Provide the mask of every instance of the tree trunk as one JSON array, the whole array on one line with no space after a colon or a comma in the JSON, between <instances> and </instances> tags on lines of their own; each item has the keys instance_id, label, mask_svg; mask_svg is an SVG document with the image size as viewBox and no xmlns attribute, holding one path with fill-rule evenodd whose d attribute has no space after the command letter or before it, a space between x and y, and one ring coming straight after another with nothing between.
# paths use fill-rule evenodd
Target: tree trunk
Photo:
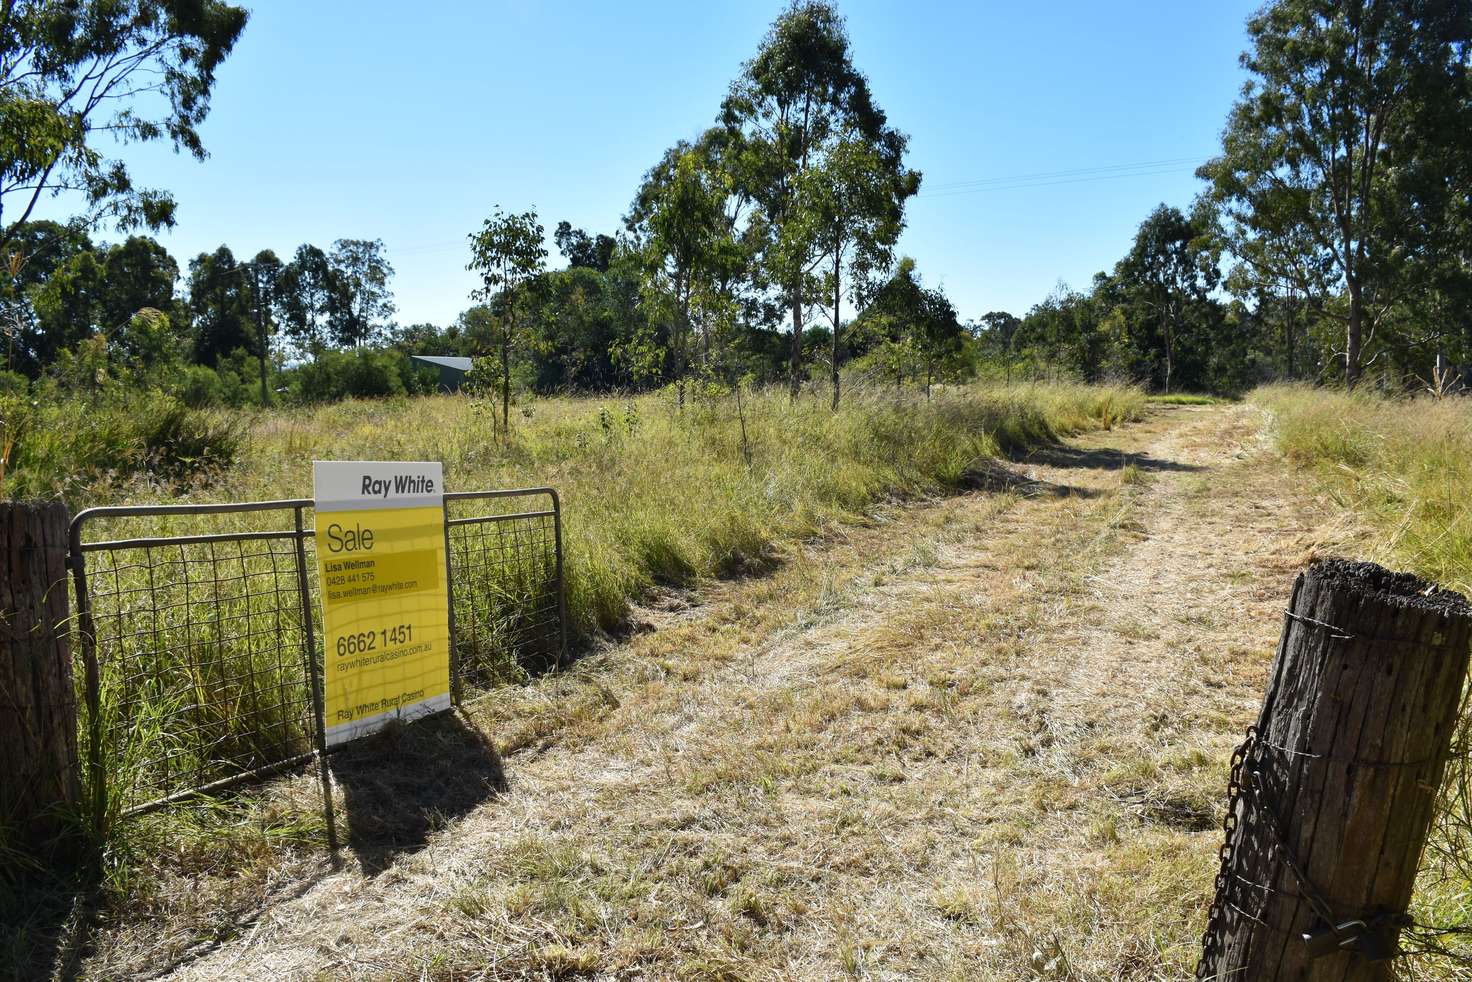
<instances>
[{"instance_id":1,"label":"tree trunk","mask_svg":"<svg viewBox=\"0 0 1472 982\"><path fill-rule=\"evenodd\" d=\"M1349 279L1348 290L1350 298L1348 322L1346 336L1345 365L1345 379L1347 388L1353 391L1361 376L1361 355L1363 324L1363 310L1362 289L1357 279Z\"/></svg>"},{"instance_id":2,"label":"tree trunk","mask_svg":"<svg viewBox=\"0 0 1472 982\"><path fill-rule=\"evenodd\" d=\"M1338 947L1357 930L1332 928L1363 920L1373 935L1354 944L1393 953L1429 828L1457 717L1472 635L1472 610L1460 595L1435 589L1417 578L1365 563L1326 559L1311 566L1296 582L1261 714L1241 767L1236 832L1230 833L1203 956L1204 977L1221 979L1368 982L1392 978L1391 964L1357 948ZM1303 935L1316 935L1323 950L1318 958Z\"/></svg>"},{"instance_id":3,"label":"tree trunk","mask_svg":"<svg viewBox=\"0 0 1472 982\"><path fill-rule=\"evenodd\" d=\"M260 349L259 363L262 407L270 404L268 385L268 340L263 319L258 307L257 314L257 321Z\"/></svg>"},{"instance_id":4,"label":"tree trunk","mask_svg":"<svg viewBox=\"0 0 1472 982\"><path fill-rule=\"evenodd\" d=\"M1165 325L1165 367L1164 392L1169 395L1172 390L1173 360L1174 350L1174 333L1172 327L1174 314L1168 314Z\"/></svg>"},{"instance_id":5,"label":"tree trunk","mask_svg":"<svg viewBox=\"0 0 1472 982\"><path fill-rule=\"evenodd\" d=\"M65 826L62 812L80 802L76 696L73 688L66 561L69 519L65 504L51 503L0 503L0 669L0 799L0 827L14 834L20 844L35 849L55 837Z\"/></svg>"},{"instance_id":6,"label":"tree trunk","mask_svg":"<svg viewBox=\"0 0 1472 982\"><path fill-rule=\"evenodd\" d=\"M679 320L676 326L676 335L674 340L675 369L677 393L677 408L682 411L685 403L685 389L688 359L687 354L690 327L689 318L689 287L687 279L682 290L677 283L677 290L680 300Z\"/></svg>"},{"instance_id":7,"label":"tree trunk","mask_svg":"<svg viewBox=\"0 0 1472 982\"><path fill-rule=\"evenodd\" d=\"M509 446L509 357L511 325L508 320L506 327L506 337L501 344L500 349L502 376L502 434L505 445Z\"/></svg>"},{"instance_id":8,"label":"tree trunk","mask_svg":"<svg viewBox=\"0 0 1472 982\"><path fill-rule=\"evenodd\" d=\"M791 398L795 401L800 394L802 379L802 306L800 292L795 288L791 291L790 299L792 326L792 333L790 363L790 386Z\"/></svg>"},{"instance_id":9,"label":"tree trunk","mask_svg":"<svg viewBox=\"0 0 1472 982\"><path fill-rule=\"evenodd\" d=\"M841 325L840 312L841 293L839 276L841 271L840 261L842 252L835 250L834 272L833 319L833 328L831 352L832 390L832 408L835 412L839 408L841 383L839 366Z\"/></svg>"},{"instance_id":10,"label":"tree trunk","mask_svg":"<svg viewBox=\"0 0 1472 982\"><path fill-rule=\"evenodd\" d=\"M747 467L750 468L752 461L746 425L744 415L744 408L742 396L742 381L738 378L735 385L735 393L738 411L738 417L740 424L741 443L743 459Z\"/></svg>"},{"instance_id":11,"label":"tree trunk","mask_svg":"<svg viewBox=\"0 0 1472 982\"><path fill-rule=\"evenodd\" d=\"M1284 329L1286 349L1286 360L1287 376L1290 381L1296 379L1295 364L1295 349L1294 326L1293 320L1296 316L1296 311L1290 311L1290 316L1285 322Z\"/></svg>"}]
</instances>

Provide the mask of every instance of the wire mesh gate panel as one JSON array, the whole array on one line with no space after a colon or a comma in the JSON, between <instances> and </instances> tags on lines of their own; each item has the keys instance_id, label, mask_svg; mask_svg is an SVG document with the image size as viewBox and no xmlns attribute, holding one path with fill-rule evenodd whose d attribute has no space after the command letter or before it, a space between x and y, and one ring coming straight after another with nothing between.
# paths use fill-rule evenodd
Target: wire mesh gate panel
<instances>
[{"instance_id":1,"label":"wire mesh gate panel","mask_svg":"<svg viewBox=\"0 0 1472 982\"><path fill-rule=\"evenodd\" d=\"M565 597L561 541L560 500L552 488L451 493L445 495L447 551L450 571L454 671L457 699L462 697L465 684L479 690L561 666L565 650Z\"/></svg>"},{"instance_id":2,"label":"wire mesh gate panel","mask_svg":"<svg viewBox=\"0 0 1472 982\"><path fill-rule=\"evenodd\" d=\"M84 510L73 519L69 555L76 598L78 671L84 687L82 727L97 820L151 810L189 795L220 789L325 755L314 528L306 518L312 499L234 504L108 507ZM553 489L446 493L445 522L452 639L452 680L457 700L467 685L478 690L561 664L565 647L565 609L559 499ZM321 770L330 837L334 835L326 768ZM101 524L109 537L90 537Z\"/></svg>"},{"instance_id":3,"label":"wire mesh gate panel","mask_svg":"<svg viewBox=\"0 0 1472 982\"><path fill-rule=\"evenodd\" d=\"M148 810L192 792L220 788L266 771L306 761L321 748L319 667L307 551L311 534L302 517L310 499L225 505L148 506L88 509L72 520L70 552L76 598L80 678L84 679L85 739L98 819ZM88 541L88 533L101 522L124 536ZM176 535L126 535L131 531L155 531L161 524L175 527Z\"/></svg>"}]
</instances>

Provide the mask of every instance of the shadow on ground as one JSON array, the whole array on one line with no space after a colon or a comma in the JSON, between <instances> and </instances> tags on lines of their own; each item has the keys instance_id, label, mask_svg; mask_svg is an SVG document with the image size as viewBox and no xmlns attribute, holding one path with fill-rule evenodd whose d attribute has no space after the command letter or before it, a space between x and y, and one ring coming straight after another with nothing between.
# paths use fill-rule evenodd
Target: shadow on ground
<instances>
[{"instance_id":1,"label":"shadow on ground","mask_svg":"<svg viewBox=\"0 0 1472 982\"><path fill-rule=\"evenodd\" d=\"M1146 453L1127 452L1111 448L1084 449L1062 445L1040 448L1017 458L1028 463L1068 469L1121 470L1129 465L1146 472L1202 472L1206 467L1154 457Z\"/></svg>"},{"instance_id":2,"label":"shadow on ground","mask_svg":"<svg viewBox=\"0 0 1472 982\"><path fill-rule=\"evenodd\" d=\"M986 460L975 464L962 476L961 487L966 490L1005 493L1014 493L1027 497L1047 497L1060 498L1073 496L1087 498L1099 496L1099 491L1035 479L998 461Z\"/></svg>"},{"instance_id":3,"label":"shadow on ground","mask_svg":"<svg viewBox=\"0 0 1472 982\"><path fill-rule=\"evenodd\" d=\"M69 980L77 978L81 959L89 946L98 910L98 892L95 883L81 876L72 878L59 874L51 877L36 877L0 883L0 889L14 892L0 908L0 980L58 979Z\"/></svg>"},{"instance_id":4,"label":"shadow on ground","mask_svg":"<svg viewBox=\"0 0 1472 982\"><path fill-rule=\"evenodd\" d=\"M343 804L337 819L346 844L369 875L383 871L401 855L421 850L431 835L507 788L502 762L491 742L457 712L447 712L409 724L389 727L331 756L331 770Z\"/></svg>"}]
</instances>

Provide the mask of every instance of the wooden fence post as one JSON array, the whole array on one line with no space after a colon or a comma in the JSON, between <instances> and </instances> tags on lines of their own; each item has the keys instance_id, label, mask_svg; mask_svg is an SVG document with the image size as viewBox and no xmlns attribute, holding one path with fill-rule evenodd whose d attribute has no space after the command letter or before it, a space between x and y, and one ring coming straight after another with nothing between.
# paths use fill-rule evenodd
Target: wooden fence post
<instances>
[{"instance_id":1,"label":"wooden fence post","mask_svg":"<svg viewBox=\"0 0 1472 982\"><path fill-rule=\"evenodd\" d=\"M1390 979L1392 963L1455 729L1468 664L1472 611L1464 597L1371 564L1327 559L1312 565L1296 582L1259 721L1234 760L1223 862L1205 936L1198 978L1242 980L1328 980L1355 982Z\"/></svg>"},{"instance_id":2,"label":"wooden fence post","mask_svg":"<svg viewBox=\"0 0 1472 982\"><path fill-rule=\"evenodd\" d=\"M26 848L41 846L63 829L58 812L77 803L80 795L76 695L73 687L68 615L69 605L66 563L69 517L64 503L0 503L0 824Z\"/></svg>"}]
</instances>

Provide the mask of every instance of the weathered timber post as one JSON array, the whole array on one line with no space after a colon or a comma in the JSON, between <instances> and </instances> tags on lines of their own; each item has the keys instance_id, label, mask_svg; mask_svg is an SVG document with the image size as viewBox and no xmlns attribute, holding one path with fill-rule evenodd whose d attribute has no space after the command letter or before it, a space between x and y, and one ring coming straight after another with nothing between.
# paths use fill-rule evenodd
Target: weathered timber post
<instances>
[{"instance_id":1,"label":"weathered timber post","mask_svg":"<svg viewBox=\"0 0 1472 982\"><path fill-rule=\"evenodd\" d=\"M1233 759L1226 844L1197 974L1202 979L1368 982L1388 979L1449 751L1468 665L1472 610L1464 597L1369 563L1329 560L1314 563L1296 582L1259 721Z\"/></svg>"},{"instance_id":2,"label":"weathered timber post","mask_svg":"<svg viewBox=\"0 0 1472 982\"><path fill-rule=\"evenodd\" d=\"M27 847L38 847L61 831L60 811L78 803L80 792L77 745L77 707L72 675L68 614L69 608L66 563L69 517L65 504L57 503L0 503L0 825Z\"/></svg>"}]
</instances>

